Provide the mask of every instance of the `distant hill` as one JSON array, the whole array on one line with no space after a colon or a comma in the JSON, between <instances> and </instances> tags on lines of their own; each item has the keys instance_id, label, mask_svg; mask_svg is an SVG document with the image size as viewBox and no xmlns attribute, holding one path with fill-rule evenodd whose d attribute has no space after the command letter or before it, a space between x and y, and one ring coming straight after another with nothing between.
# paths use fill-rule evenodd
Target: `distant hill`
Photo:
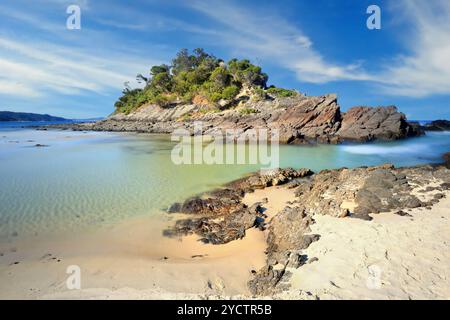
<instances>
[{"instance_id":1,"label":"distant hill","mask_svg":"<svg viewBox=\"0 0 450 320\"><path fill-rule=\"evenodd\" d=\"M46 114L25 113L19 112L4 111L0 111L0 121L6 122L13 121L68 121L68 119L53 116Z\"/></svg>"}]
</instances>

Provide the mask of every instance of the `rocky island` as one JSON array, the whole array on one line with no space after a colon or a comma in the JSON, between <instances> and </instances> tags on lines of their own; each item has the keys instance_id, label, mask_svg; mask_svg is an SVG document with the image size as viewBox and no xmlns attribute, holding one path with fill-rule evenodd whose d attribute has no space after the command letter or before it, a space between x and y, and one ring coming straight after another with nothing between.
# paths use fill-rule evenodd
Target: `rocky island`
<instances>
[{"instance_id":1,"label":"rocky island","mask_svg":"<svg viewBox=\"0 0 450 320\"><path fill-rule=\"evenodd\" d=\"M200 121L206 129L204 134L208 136L227 129L240 129L244 132L251 129L278 129L280 136L280 142L288 144L323 143L340 143L345 141L366 142L376 140L393 140L422 135L421 127L407 123L405 116L395 106L379 107L356 106L342 113L335 94L320 96L307 96L295 90L290 90L267 85L268 76L249 61L233 59L227 63L205 52L201 49L196 49L192 55L186 50L181 50L172 61L172 66L152 66L150 76L137 75L138 80L144 84L144 88L132 89L127 85L122 96L116 103L116 111L107 119L91 123L59 125L53 127L81 130L158 133L170 133L181 128L193 132L194 123Z\"/></svg>"}]
</instances>

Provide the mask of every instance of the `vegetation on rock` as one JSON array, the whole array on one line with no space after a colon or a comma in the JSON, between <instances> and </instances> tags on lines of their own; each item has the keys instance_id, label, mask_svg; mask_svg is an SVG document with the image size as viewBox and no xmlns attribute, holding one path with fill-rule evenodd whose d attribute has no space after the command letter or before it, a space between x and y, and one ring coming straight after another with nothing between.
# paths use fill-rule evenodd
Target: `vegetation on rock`
<instances>
[{"instance_id":1,"label":"vegetation on rock","mask_svg":"<svg viewBox=\"0 0 450 320\"><path fill-rule=\"evenodd\" d=\"M254 65L248 60L233 59L226 63L200 48L196 48L191 55L187 49L180 50L172 61L170 66L165 64L151 67L148 77L141 74L136 75L137 81L145 84L143 88L132 89L126 82L122 95L115 104L116 113L128 114L145 104L152 103L165 107L175 104L184 103L193 103L194 98L199 96L210 105L218 105L222 100L224 105L228 105L232 102L242 93L250 93L253 100L264 100L268 95L274 97L289 97L299 94L295 91L279 88L273 86L267 87L268 75L262 72L261 67Z\"/></svg>"}]
</instances>

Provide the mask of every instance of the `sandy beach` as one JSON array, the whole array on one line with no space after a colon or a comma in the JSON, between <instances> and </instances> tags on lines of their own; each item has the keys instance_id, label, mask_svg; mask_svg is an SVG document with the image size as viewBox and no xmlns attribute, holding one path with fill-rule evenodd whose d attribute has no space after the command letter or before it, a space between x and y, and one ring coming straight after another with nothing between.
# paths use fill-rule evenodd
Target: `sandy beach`
<instances>
[{"instance_id":1,"label":"sandy beach","mask_svg":"<svg viewBox=\"0 0 450 320\"><path fill-rule=\"evenodd\" d=\"M320 240L311 244L304 252L310 262L297 269L287 268L292 274L289 280L290 289L273 297L277 299L309 299L313 298L324 299L450 299L450 254L448 249L450 244L450 192L446 191L446 197L430 209L422 208L408 209L409 216L400 216L390 212L371 215L373 221L317 215L313 217L316 222L311 227L311 233L321 235ZM277 197L277 188L268 188L249 195L253 200L260 201L264 198ZM428 200L433 196L433 192L425 195L415 192L423 200Z\"/></svg>"},{"instance_id":2,"label":"sandy beach","mask_svg":"<svg viewBox=\"0 0 450 320\"><path fill-rule=\"evenodd\" d=\"M162 288L171 292L224 294L229 295L246 292L246 282L252 269L259 269L264 263L264 235L256 230L251 230L245 239L220 246L205 245L197 241L196 236L185 237L181 240L165 238L160 236L165 224L150 218L136 218L106 230L68 237L60 236L45 240L33 239L11 243L0 251L4 253L0 261L0 291L3 298L43 298L48 295L54 295L66 291L67 267L74 264L81 268L81 279L82 289L99 288L114 290L124 287L129 287L137 289ZM73 292L77 297L84 297L82 292Z\"/></svg>"},{"instance_id":3,"label":"sandy beach","mask_svg":"<svg viewBox=\"0 0 450 320\"><path fill-rule=\"evenodd\" d=\"M305 254L318 260L296 269L289 269L292 273L290 294L295 295L296 290L306 291L321 299L450 299L450 254L448 249L450 244L450 193L447 191L447 197L431 209L417 208L408 212L411 216L399 216L392 213L382 213L374 216L373 221L365 221L357 219L342 219L325 216L315 216L316 223L311 227L313 233L321 234L321 239L305 250ZM288 299L289 293L284 295Z\"/></svg>"},{"instance_id":4,"label":"sandy beach","mask_svg":"<svg viewBox=\"0 0 450 320\"><path fill-rule=\"evenodd\" d=\"M102 230L81 235L42 240L34 239L17 241L1 248L0 267L0 286L1 298L60 299L217 299L252 298L246 285L252 270L257 270L264 265L267 233L254 229L248 230L245 238L222 245L206 245L199 242L197 236L190 236L180 239L164 238L155 232L171 222L144 217L138 217ZM390 213L375 214L372 221L316 215L310 231L322 235L320 239L304 251L310 262L297 269L290 268L289 289L269 298L283 299L450 299L450 255L447 250L450 243L450 200L448 191L445 198L429 210L422 208L408 210L409 216L401 216ZM265 214L270 218L287 205L293 196L293 190L279 186L256 191L246 195L243 202L249 205L267 198ZM66 286L66 268L71 265L80 265L82 286L81 290L68 290ZM157 241L159 246L147 244Z\"/></svg>"}]
</instances>

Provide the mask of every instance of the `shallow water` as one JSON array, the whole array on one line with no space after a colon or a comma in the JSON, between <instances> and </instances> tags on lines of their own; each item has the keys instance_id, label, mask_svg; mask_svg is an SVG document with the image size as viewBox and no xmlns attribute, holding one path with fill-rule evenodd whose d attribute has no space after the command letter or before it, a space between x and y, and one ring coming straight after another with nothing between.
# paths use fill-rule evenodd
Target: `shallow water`
<instances>
[{"instance_id":1,"label":"shallow water","mask_svg":"<svg viewBox=\"0 0 450 320\"><path fill-rule=\"evenodd\" d=\"M169 136L59 131L40 131L24 128L0 128L0 237L4 238L19 235L43 234L57 232L74 232L90 227L108 224L133 216L144 215L162 215L167 207L174 202L215 187L258 169L259 165L175 165L171 160L171 152L176 143L171 141ZM426 136L403 141L360 145L280 146L280 167L286 167L320 169L380 164L388 162L401 166L440 162L442 152L450 151L450 133L430 133ZM35 147L36 143L49 146Z\"/></svg>"}]
</instances>

